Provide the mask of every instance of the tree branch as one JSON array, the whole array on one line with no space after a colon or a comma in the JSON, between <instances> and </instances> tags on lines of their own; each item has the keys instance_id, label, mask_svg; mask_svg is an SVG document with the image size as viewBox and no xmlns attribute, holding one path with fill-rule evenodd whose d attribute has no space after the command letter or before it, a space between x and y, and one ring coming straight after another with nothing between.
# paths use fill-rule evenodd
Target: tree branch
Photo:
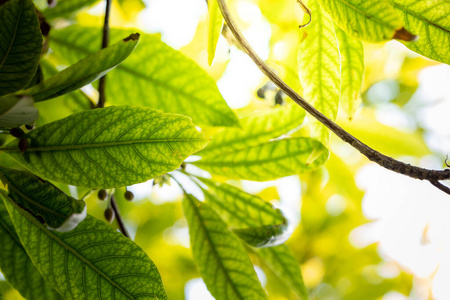
<instances>
[{"instance_id":1,"label":"tree branch","mask_svg":"<svg viewBox=\"0 0 450 300\"><path fill-rule=\"evenodd\" d=\"M129 238L130 238L130 236L126 228L122 218L118 207L115 198L113 194L111 197L111 209L114 211L115 217L117 221L119 229L123 235Z\"/></svg>"},{"instance_id":2,"label":"tree branch","mask_svg":"<svg viewBox=\"0 0 450 300\"><path fill-rule=\"evenodd\" d=\"M109 24L111 5L111 1L113 0L106 0L106 4L104 22L103 30L102 43L102 49L107 47L109 42ZM106 100L105 90L106 80L106 75L104 75L104 76L100 78L98 92L99 90L99 100L97 106L99 108L103 108L105 104Z\"/></svg>"},{"instance_id":3,"label":"tree branch","mask_svg":"<svg viewBox=\"0 0 450 300\"><path fill-rule=\"evenodd\" d=\"M244 37L234 20L224 0L217 0L223 16L229 28L233 34L237 42L251 58L263 73L289 97L300 106L339 137L340 139L349 144L370 160L385 168L395 172L401 174L417 179L430 181L434 186L440 180L445 180L450 179L450 169L440 170L431 170L410 165L394 159L379 152L366 145L329 119L317 110L282 80L256 53Z\"/></svg>"}]
</instances>

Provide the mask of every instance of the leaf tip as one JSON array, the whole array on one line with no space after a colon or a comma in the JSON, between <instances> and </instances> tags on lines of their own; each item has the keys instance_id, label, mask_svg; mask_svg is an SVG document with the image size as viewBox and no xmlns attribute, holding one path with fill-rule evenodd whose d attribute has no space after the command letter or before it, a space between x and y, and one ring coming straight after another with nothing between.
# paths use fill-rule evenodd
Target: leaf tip
<instances>
[{"instance_id":1,"label":"leaf tip","mask_svg":"<svg viewBox=\"0 0 450 300\"><path fill-rule=\"evenodd\" d=\"M401 29L397 30L394 34L393 39L396 39L405 41L409 42L413 42L418 40L419 36L415 35L414 35L408 31L403 27Z\"/></svg>"},{"instance_id":2,"label":"leaf tip","mask_svg":"<svg viewBox=\"0 0 450 300\"><path fill-rule=\"evenodd\" d=\"M140 37L140 34L138 33L134 33L132 34L126 38L122 40L125 42L130 41L138 41Z\"/></svg>"}]
</instances>

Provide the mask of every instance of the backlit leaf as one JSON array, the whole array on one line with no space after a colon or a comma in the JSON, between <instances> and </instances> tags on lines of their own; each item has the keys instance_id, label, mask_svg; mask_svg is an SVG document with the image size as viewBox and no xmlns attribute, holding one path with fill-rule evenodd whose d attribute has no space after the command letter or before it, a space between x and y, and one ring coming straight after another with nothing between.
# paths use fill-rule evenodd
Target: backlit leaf
<instances>
[{"instance_id":1,"label":"backlit leaf","mask_svg":"<svg viewBox=\"0 0 450 300\"><path fill-rule=\"evenodd\" d=\"M37 109L34 105L33 99L30 97L16 97L12 95L8 95L0 98L0 127L7 128L11 128L18 127L25 124L31 125L38 119L39 113Z\"/></svg>"},{"instance_id":2,"label":"backlit leaf","mask_svg":"<svg viewBox=\"0 0 450 300\"><path fill-rule=\"evenodd\" d=\"M301 84L304 89L304 97L317 109L330 119L335 120L338 111L340 96L340 72L339 55L333 21L327 13L323 11L315 0L308 0L307 4L311 11L313 17L310 25L302 29L303 33L303 39L300 44L298 53L299 73ZM317 121L313 121L312 126L312 136L317 137L326 144L329 137L329 130ZM309 20L309 16L305 15L305 22Z\"/></svg>"},{"instance_id":3,"label":"backlit leaf","mask_svg":"<svg viewBox=\"0 0 450 300\"><path fill-rule=\"evenodd\" d=\"M208 1L208 16L209 20L208 29L208 61L209 65L212 65L214 58L218 41L221 33L224 22L224 20L219 8L216 0Z\"/></svg>"},{"instance_id":4,"label":"backlit leaf","mask_svg":"<svg viewBox=\"0 0 450 300\"><path fill-rule=\"evenodd\" d=\"M395 38L396 32L401 30L404 24L401 18L394 9L389 0L367 0L363 1L359 0L317 0L325 11L330 14L334 21L345 31L350 35L355 38L370 42L378 42L390 40ZM314 12L313 17L314 20Z\"/></svg>"},{"instance_id":5,"label":"backlit leaf","mask_svg":"<svg viewBox=\"0 0 450 300\"><path fill-rule=\"evenodd\" d=\"M196 130L190 118L184 116L172 114L165 114L155 109L124 106L119 107L111 107L81 112L37 128L26 134L29 144L27 151L21 154L17 146L17 141L13 141L1 150L6 152L23 165L42 178L92 188L105 188L129 185L148 180L178 168L183 160L188 156L204 147L208 142L201 133Z\"/></svg>"},{"instance_id":6,"label":"backlit leaf","mask_svg":"<svg viewBox=\"0 0 450 300\"><path fill-rule=\"evenodd\" d=\"M42 38L38 19L35 8L31 0L11 0L0 6L0 96L16 91L26 86L28 82L32 79L37 69L42 47Z\"/></svg>"},{"instance_id":7,"label":"backlit leaf","mask_svg":"<svg viewBox=\"0 0 450 300\"><path fill-rule=\"evenodd\" d=\"M203 124L217 126L238 126L238 120L221 95L214 80L194 62L165 44L155 35L142 34L139 47L125 62L117 67L108 77L108 83L106 89L107 98L110 103L117 105L132 104L160 109L166 112L178 113L190 116L196 124ZM52 43L55 53L58 57L71 63L75 62L88 54L95 53L100 45L101 29L76 26L72 26L62 30L54 31L52 37ZM127 30L111 29L111 41L118 40Z\"/></svg>"},{"instance_id":8,"label":"backlit leaf","mask_svg":"<svg viewBox=\"0 0 450 300\"><path fill-rule=\"evenodd\" d=\"M205 202L214 209L229 226L253 228L270 224L282 224L286 221L280 210L275 209L271 204L256 196L247 193L237 188L227 184L221 184L205 178L197 178L210 189L205 193ZM289 286L303 299L307 299L307 293L304 285L300 268L298 263L289 250L285 245L280 245L275 247L255 248L253 249L284 282ZM287 237L277 237L281 241Z\"/></svg>"},{"instance_id":9,"label":"backlit leaf","mask_svg":"<svg viewBox=\"0 0 450 300\"><path fill-rule=\"evenodd\" d=\"M422 1L406 0L391 0L396 10L404 19L406 29L419 37L417 41L404 43L408 48L429 58L445 63L450 64L450 2L445 0L426 0Z\"/></svg>"},{"instance_id":10,"label":"backlit leaf","mask_svg":"<svg viewBox=\"0 0 450 300\"><path fill-rule=\"evenodd\" d=\"M113 69L128 57L133 51L137 45L139 40L139 34L133 34L121 41L83 59L53 76L47 79L41 83L27 90L20 92L21 94L30 95L37 101L41 101L53 98L70 92L78 89L98 79Z\"/></svg>"},{"instance_id":11,"label":"backlit leaf","mask_svg":"<svg viewBox=\"0 0 450 300\"><path fill-rule=\"evenodd\" d=\"M336 26L335 26L337 41L338 39L341 63L341 104L349 119L353 117L361 102L361 97L360 93L364 72L364 54L362 42L354 39L348 35L342 30Z\"/></svg>"},{"instance_id":12,"label":"backlit leaf","mask_svg":"<svg viewBox=\"0 0 450 300\"><path fill-rule=\"evenodd\" d=\"M193 163L197 166L202 168L214 174L225 176L234 179L243 179L259 181L265 181L296 174L312 170L323 164L328 159L328 150L318 141L308 138L288 138L272 141L264 144L235 151L217 156L211 156L204 157L200 160Z\"/></svg>"},{"instance_id":13,"label":"backlit leaf","mask_svg":"<svg viewBox=\"0 0 450 300\"><path fill-rule=\"evenodd\" d=\"M240 120L241 128L225 128L217 132L212 138L211 143L200 152L199 155L206 156L214 156L223 153L234 152L234 151L261 144L268 141L269 139L276 138L299 126L303 122L305 114L304 110L297 105L288 105L278 107L274 109L260 113L253 114Z\"/></svg>"},{"instance_id":14,"label":"backlit leaf","mask_svg":"<svg viewBox=\"0 0 450 300\"><path fill-rule=\"evenodd\" d=\"M67 195L52 184L39 178L32 174L26 172L0 167L0 178L4 185L8 187L9 197L24 209L30 212L51 229L55 229L62 232L71 230L77 226L86 216L86 205L84 201L75 199Z\"/></svg>"},{"instance_id":15,"label":"backlit leaf","mask_svg":"<svg viewBox=\"0 0 450 300\"><path fill-rule=\"evenodd\" d=\"M268 299L257 277L252 264L241 242L228 230L227 226L213 210L206 204L199 201L188 193L183 200L183 210L189 225L190 240L193 254L195 260L198 265L201 274L210 292L217 300L248 299Z\"/></svg>"},{"instance_id":16,"label":"backlit leaf","mask_svg":"<svg viewBox=\"0 0 450 300\"><path fill-rule=\"evenodd\" d=\"M1 192L1 195L13 222L14 226L23 245L36 267L51 286L67 299L167 299L158 270L142 249L132 241L113 229L105 223L89 216L72 231L67 233L61 233L49 230L36 219Z\"/></svg>"},{"instance_id":17,"label":"backlit leaf","mask_svg":"<svg viewBox=\"0 0 450 300\"><path fill-rule=\"evenodd\" d=\"M40 273L33 264L22 245L12 223L3 201L0 201L0 237L1 241L0 246L0 268L6 279L20 292L23 297L27 299L44 300L63 299L60 295L47 284Z\"/></svg>"}]
</instances>

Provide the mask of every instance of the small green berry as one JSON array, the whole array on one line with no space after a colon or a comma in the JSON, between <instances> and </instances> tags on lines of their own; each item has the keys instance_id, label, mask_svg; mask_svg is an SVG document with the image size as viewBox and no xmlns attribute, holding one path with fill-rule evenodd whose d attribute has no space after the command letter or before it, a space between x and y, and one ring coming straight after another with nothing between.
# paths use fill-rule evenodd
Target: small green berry
<instances>
[{"instance_id":1,"label":"small green berry","mask_svg":"<svg viewBox=\"0 0 450 300\"><path fill-rule=\"evenodd\" d=\"M105 189L102 189L98 191L98 195L97 195L99 200L106 200L107 196L108 196L108 194Z\"/></svg>"},{"instance_id":2,"label":"small green berry","mask_svg":"<svg viewBox=\"0 0 450 300\"><path fill-rule=\"evenodd\" d=\"M115 215L114 216L114 212L111 208L107 208L104 212L104 216L107 221L111 223L114 219Z\"/></svg>"},{"instance_id":3,"label":"small green berry","mask_svg":"<svg viewBox=\"0 0 450 300\"><path fill-rule=\"evenodd\" d=\"M275 96L275 104L283 105L284 101L283 96L284 93L282 92L284 91L278 90Z\"/></svg>"},{"instance_id":4,"label":"small green berry","mask_svg":"<svg viewBox=\"0 0 450 300\"><path fill-rule=\"evenodd\" d=\"M130 191L126 191L124 194L124 198L129 201L132 201L134 198L134 194Z\"/></svg>"}]
</instances>

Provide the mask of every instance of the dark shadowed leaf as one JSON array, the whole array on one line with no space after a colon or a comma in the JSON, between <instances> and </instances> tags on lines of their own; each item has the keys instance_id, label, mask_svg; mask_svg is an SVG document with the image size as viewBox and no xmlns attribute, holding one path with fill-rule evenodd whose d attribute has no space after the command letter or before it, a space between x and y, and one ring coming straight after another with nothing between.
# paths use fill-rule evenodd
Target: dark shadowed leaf
<instances>
[{"instance_id":1,"label":"dark shadowed leaf","mask_svg":"<svg viewBox=\"0 0 450 300\"><path fill-rule=\"evenodd\" d=\"M89 216L72 231L67 233L61 233L49 230L30 214L22 209L1 191L1 195L13 222L14 226L23 245L34 264L51 286L67 299L167 299L157 268L140 247L130 240L103 222Z\"/></svg>"},{"instance_id":2,"label":"dark shadowed leaf","mask_svg":"<svg viewBox=\"0 0 450 300\"><path fill-rule=\"evenodd\" d=\"M11 0L0 6L0 96L10 93L25 87L35 74L37 69L42 47L42 38L40 30L39 23L32 0Z\"/></svg>"},{"instance_id":3,"label":"dark shadowed leaf","mask_svg":"<svg viewBox=\"0 0 450 300\"><path fill-rule=\"evenodd\" d=\"M26 172L0 167L0 178L5 186L7 186L9 193L9 197L24 209L30 212L51 229L55 229L62 232L69 231L76 227L86 216L86 205L84 201L75 199L67 195L52 184L39 178L32 174Z\"/></svg>"},{"instance_id":4,"label":"dark shadowed leaf","mask_svg":"<svg viewBox=\"0 0 450 300\"><path fill-rule=\"evenodd\" d=\"M77 11L82 8L93 4L99 0L57 0L55 6L47 9L43 11L43 14L47 20L64 17L69 17Z\"/></svg>"},{"instance_id":5,"label":"dark shadowed leaf","mask_svg":"<svg viewBox=\"0 0 450 300\"><path fill-rule=\"evenodd\" d=\"M3 201L0 201L0 237L1 241L0 246L0 268L5 277L21 294L24 298L29 299L44 300L63 299L60 295L47 284L40 273L33 264L22 245L12 223Z\"/></svg>"}]
</instances>

